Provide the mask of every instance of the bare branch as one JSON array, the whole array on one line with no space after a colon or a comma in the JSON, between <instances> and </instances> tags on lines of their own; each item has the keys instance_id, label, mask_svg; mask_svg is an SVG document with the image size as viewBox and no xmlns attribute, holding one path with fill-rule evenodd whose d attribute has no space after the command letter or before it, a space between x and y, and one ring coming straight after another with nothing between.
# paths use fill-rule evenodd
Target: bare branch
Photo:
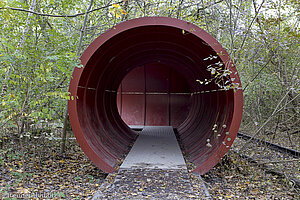
<instances>
[{"instance_id":1,"label":"bare branch","mask_svg":"<svg viewBox=\"0 0 300 200\"><path fill-rule=\"evenodd\" d=\"M209 5L198 8L197 7L197 11L196 12L186 16L186 17L195 16L198 18L200 15L200 13L199 12L208 8L215 5L220 3L224 1L225 0L218 0L220 1L216 1L209 4ZM198 1L196 4L192 4L187 6L182 7L181 10L183 10L189 8L193 6L197 6L199 5ZM203 2L202 4L204 5Z\"/></svg>"},{"instance_id":2,"label":"bare branch","mask_svg":"<svg viewBox=\"0 0 300 200\"><path fill-rule=\"evenodd\" d=\"M71 18L81 16L87 14L85 13L90 13L96 11L106 8L112 5L113 4L109 4L107 5L102 7L96 8L87 12L79 13L72 15L54 15L45 13L41 13L30 10L23 9L21 8L5 7L0 8L0 10L13 10L17 11L26 12L41 16L51 17L60 18L67 17ZM119 1L121 2L113 3L116 4L120 4L124 1Z\"/></svg>"},{"instance_id":3,"label":"bare branch","mask_svg":"<svg viewBox=\"0 0 300 200\"><path fill-rule=\"evenodd\" d=\"M80 56L80 52L82 45L83 38L86 32L86 26L88 18L88 14L89 14L91 9L94 2L94 0L90 0L89 8L88 6L86 13L85 11L85 16L83 24L81 29L79 41L77 52L77 56L79 57ZM64 114L63 127L62 138L61 145L60 154L63 154L65 151L65 147L67 131L68 113L68 105L67 103L65 109Z\"/></svg>"},{"instance_id":4,"label":"bare branch","mask_svg":"<svg viewBox=\"0 0 300 200\"><path fill-rule=\"evenodd\" d=\"M265 67L266 69L266 67L271 61L275 55L272 51L272 54L268 60L262 68L261 66L261 68L257 73L248 83L244 88L243 91L245 91L249 84L253 82L260 74Z\"/></svg>"},{"instance_id":5,"label":"bare branch","mask_svg":"<svg viewBox=\"0 0 300 200\"><path fill-rule=\"evenodd\" d=\"M241 45L239 49L240 50L242 49L244 45L249 33L254 22L257 18L261 8L262 8L264 3L265 3L265 0L263 0L260 6L257 10L255 8L255 15L250 24L251 25L249 25L244 37ZM253 4L255 5L255 1L253 0Z\"/></svg>"},{"instance_id":6,"label":"bare branch","mask_svg":"<svg viewBox=\"0 0 300 200\"><path fill-rule=\"evenodd\" d=\"M283 108L291 102L291 101L287 103L279 109L279 107L282 103L283 101L289 93L290 91L291 93L291 87L279 102L273 112L269 117L256 131L248 141L247 139L247 142L241 147L239 151L243 150L246 146L246 144L253 140L253 139L262 129L272 118L275 115ZM294 100L293 98L292 102ZM295 85L297 84L296 82ZM295 97L296 98L298 95Z\"/></svg>"}]
</instances>

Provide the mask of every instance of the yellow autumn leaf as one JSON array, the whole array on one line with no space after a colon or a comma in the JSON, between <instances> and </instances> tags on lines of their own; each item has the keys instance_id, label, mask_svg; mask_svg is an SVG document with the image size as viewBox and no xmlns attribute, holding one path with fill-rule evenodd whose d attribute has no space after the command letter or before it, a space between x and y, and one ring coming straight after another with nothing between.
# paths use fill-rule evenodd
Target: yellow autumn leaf
<instances>
[{"instance_id":1,"label":"yellow autumn leaf","mask_svg":"<svg viewBox=\"0 0 300 200\"><path fill-rule=\"evenodd\" d=\"M127 12L120 8L120 12L125 15L127 14Z\"/></svg>"},{"instance_id":2,"label":"yellow autumn leaf","mask_svg":"<svg viewBox=\"0 0 300 200\"><path fill-rule=\"evenodd\" d=\"M28 189L20 187L19 189L18 187L18 193L20 193L27 194L31 192L28 190Z\"/></svg>"},{"instance_id":3,"label":"yellow autumn leaf","mask_svg":"<svg viewBox=\"0 0 300 200\"><path fill-rule=\"evenodd\" d=\"M113 7L116 8L120 8L120 5L116 4L112 4Z\"/></svg>"},{"instance_id":4,"label":"yellow autumn leaf","mask_svg":"<svg viewBox=\"0 0 300 200\"><path fill-rule=\"evenodd\" d=\"M119 13L115 13L115 17L117 18L121 18L121 15Z\"/></svg>"}]
</instances>

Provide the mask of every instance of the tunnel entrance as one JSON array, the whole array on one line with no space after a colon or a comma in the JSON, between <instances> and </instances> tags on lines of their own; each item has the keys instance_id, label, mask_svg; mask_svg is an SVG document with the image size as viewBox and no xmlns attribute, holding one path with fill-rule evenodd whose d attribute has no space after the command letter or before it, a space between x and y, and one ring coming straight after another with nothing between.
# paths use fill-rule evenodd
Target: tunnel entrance
<instances>
[{"instance_id":1,"label":"tunnel entrance","mask_svg":"<svg viewBox=\"0 0 300 200\"><path fill-rule=\"evenodd\" d=\"M243 97L240 80L236 69L230 57L224 48L209 34L195 25L181 20L164 17L145 17L122 22L95 39L85 51L81 57L82 68L75 68L70 83L71 98L68 102L68 108L71 126L79 144L88 157L101 169L106 172L114 172L117 161L125 155L136 140L138 134L131 130L127 125L150 125L154 126L171 125L177 129L179 139L190 160L197 168L193 171L203 174L216 165L229 149L237 134L242 119L243 103Z\"/></svg>"},{"instance_id":2,"label":"tunnel entrance","mask_svg":"<svg viewBox=\"0 0 300 200\"><path fill-rule=\"evenodd\" d=\"M191 96L192 94L189 86L184 77L174 69L163 63L151 63L133 69L123 79L119 87L117 97L117 103L119 114L125 123L130 126L171 126L175 128L179 127L187 117L189 113L191 105Z\"/></svg>"}]
</instances>

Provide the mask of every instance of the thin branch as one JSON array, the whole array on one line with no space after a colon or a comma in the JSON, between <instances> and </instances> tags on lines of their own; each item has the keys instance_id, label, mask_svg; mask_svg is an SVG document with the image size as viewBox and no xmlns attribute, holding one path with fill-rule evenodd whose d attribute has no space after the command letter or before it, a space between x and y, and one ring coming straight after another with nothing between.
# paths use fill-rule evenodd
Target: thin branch
<instances>
[{"instance_id":1,"label":"thin branch","mask_svg":"<svg viewBox=\"0 0 300 200\"><path fill-rule=\"evenodd\" d=\"M279 110L278 108L277 114L279 112L289 104L291 103L296 99L297 99L300 94L298 93L295 97L285 104L284 103L284 107L283 105Z\"/></svg>"},{"instance_id":2,"label":"thin branch","mask_svg":"<svg viewBox=\"0 0 300 200\"><path fill-rule=\"evenodd\" d=\"M0 127L1 128L9 122L12 118L13 117L9 117L5 119L7 120L1 124Z\"/></svg>"},{"instance_id":3,"label":"thin branch","mask_svg":"<svg viewBox=\"0 0 300 200\"><path fill-rule=\"evenodd\" d=\"M206 6L200 7L202 8L197 8L197 9L196 13L193 13L189 15L188 15L184 17L196 16L196 17L200 16L199 12L215 5L220 3L224 1L225 0L220 0L218 1L212 2L212 3ZM194 4L193 4L186 6L182 7L181 10L183 10L189 8L193 6L197 6L200 4L198 3ZM203 2L202 4L204 5Z\"/></svg>"},{"instance_id":4,"label":"thin branch","mask_svg":"<svg viewBox=\"0 0 300 200\"><path fill-rule=\"evenodd\" d=\"M271 61L275 55L272 51L272 54L274 55L270 56L270 57L266 63L257 73L248 83L244 88L243 91L245 91L249 84L253 82L259 75L262 71Z\"/></svg>"},{"instance_id":5,"label":"thin branch","mask_svg":"<svg viewBox=\"0 0 300 200\"><path fill-rule=\"evenodd\" d=\"M45 13L41 13L30 10L23 9L21 8L5 7L0 8L0 10L13 10L17 11L26 12L41 16L51 17L60 18L67 17L71 18L81 16L87 14L85 13L90 13L96 11L106 8L110 6L112 6L112 4L108 4L108 5L102 7L96 8L87 12L79 13L72 15L54 15ZM124 2L122 1L118 2L113 4L120 4Z\"/></svg>"},{"instance_id":6,"label":"thin branch","mask_svg":"<svg viewBox=\"0 0 300 200\"><path fill-rule=\"evenodd\" d=\"M182 7L181 9L181 7L183 3L183 0L181 0L178 6L177 13L177 19L179 19L181 12Z\"/></svg>"},{"instance_id":7,"label":"thin branch","mask_svg":"<svg viewBox=\"0 0 300 200\"><path fill-rule=\"evenodd\" d=\"M30 19L32 15L33 14L29 13L27 17L27 18L24 30L23 29L22 35L16 47L16 51L14 52L13 57L15 57L21 50L21 48L25 42L26 38L27 33L28 34L32 20ZM7 86L5 82L9 79L10 75L14 68L14 65L11 64L11 65L6 73L5 77L3 81L2 91L1 92L1 96L3 96L6 91L6 88ZM35 8L36 8L37 4L36 0L33 0L29 9L31 9L28 11L33 12L34 12Z\"/></svg>"},{"instance_id":8,"label":"thin branch","mask_svg":"<svg viewBox=\"0 0 300 200\"><path fill-rule=\"evenodd\" d=\"M200 10L204 10L219 3L223 2L225 0L221 0L213 2L206 6L199 8L197 9ZM195 3L197 4L193 4L186 6L182 7L182 9L184 9L197 5L199 5L199 3Z\"/></svg>"},{"instance_id":9,"label":"thin branch","mask_svg":"<svg viewBox=\"0 0 300 200\"><path fill-rule=\"evenodd\" d=\"M273 112L269 117L256 131L248 141L247 139L247 142L241 147L239 151L242 151L246 146L246 144L253 140L253 139L262 129L272 118L275 115L284 107L287 105L288 104L286 104L279 109L278 109L280 105L281 105L283 101L289 93L291 90L290 88L287 92L279 102ZM291 102L290 100L289 104Z\"/></svg>"},{"instance_id":10,"label":"thin branch","mask_svg":"<svg viewBox=\"0 0 300 200\"><path fill-rule=\"evenodd\" d=\"M259 8L258 9L257 11L255 8L255 15L250 24L246 32L241 45L239 49L240 50L242 49L245 43L247 36L248 38L248 33L249 33L252 26L255 20L256 20L260 10L265 2L265 0L263 0ZM256 2L253 0L253 4L254 3Z\"/></svg>"},{"instance_id":11,"label":"thin branch","mask_svg":"<svg viewBox=\"0 0 300 200\"><path fill-rule=\"evenodd\" d=\"M91 0L89 7L88 6L86 13L85 11L85 16L82 28L80 34L79 42L77 51L77 55L79 58L80 54L80 49L81 51L83 37L86 32L86 26L89 12L91 9L93 4L93 0Z\"/></svg>"},{"instance_id":12,"label":"thin branch","mask_svg":"<svg viewBox=\"0 0 300 200\"><path fill-rule=\"evenodd\" d=\"M90 0L90 4L85 13L85 17L84 20L80 34L79 42L77 50L77 56L80 56L80 52L82 45L83 38L86 32L86 27L88 18L88 14L89 14L91 9L94 2L94 0ZM64 113L63 128L63 129L61 145L60 154L63 154L65 151L65 147L67 131L68 113L68 105L67 103L65 109Z\"/></svg>"}]
</instances>

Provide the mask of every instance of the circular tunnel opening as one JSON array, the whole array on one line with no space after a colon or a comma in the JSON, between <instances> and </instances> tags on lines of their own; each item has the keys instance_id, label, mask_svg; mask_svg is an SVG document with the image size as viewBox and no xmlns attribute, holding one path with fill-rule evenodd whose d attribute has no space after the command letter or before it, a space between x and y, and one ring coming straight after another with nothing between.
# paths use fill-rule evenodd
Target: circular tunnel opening
<instances>
[{"instance_id":1,"label":"circular tunnel opening","mask_svg":"<svg viewBox=\"0 0 300 200\"><path fill-rule=\"evenodd\" d=\"M179 138L192 162L198 167L194 171L203 174L216 165L228 150L236 136L242 118L242 92L239 77L235 67L225 49L210 35L195 25L181 20L163 17L147 17L127 21L119 24L99 37L86 49L81 58L84 68L75 68L70 84L71 99L68 103L70 120L73 131L81 147L90 159L101 169L106 172L112 172L117 161L128 152L130 146L135 140L138 135L126 125L169 125L177 128Z\"/></svg>"}]
</instances>

